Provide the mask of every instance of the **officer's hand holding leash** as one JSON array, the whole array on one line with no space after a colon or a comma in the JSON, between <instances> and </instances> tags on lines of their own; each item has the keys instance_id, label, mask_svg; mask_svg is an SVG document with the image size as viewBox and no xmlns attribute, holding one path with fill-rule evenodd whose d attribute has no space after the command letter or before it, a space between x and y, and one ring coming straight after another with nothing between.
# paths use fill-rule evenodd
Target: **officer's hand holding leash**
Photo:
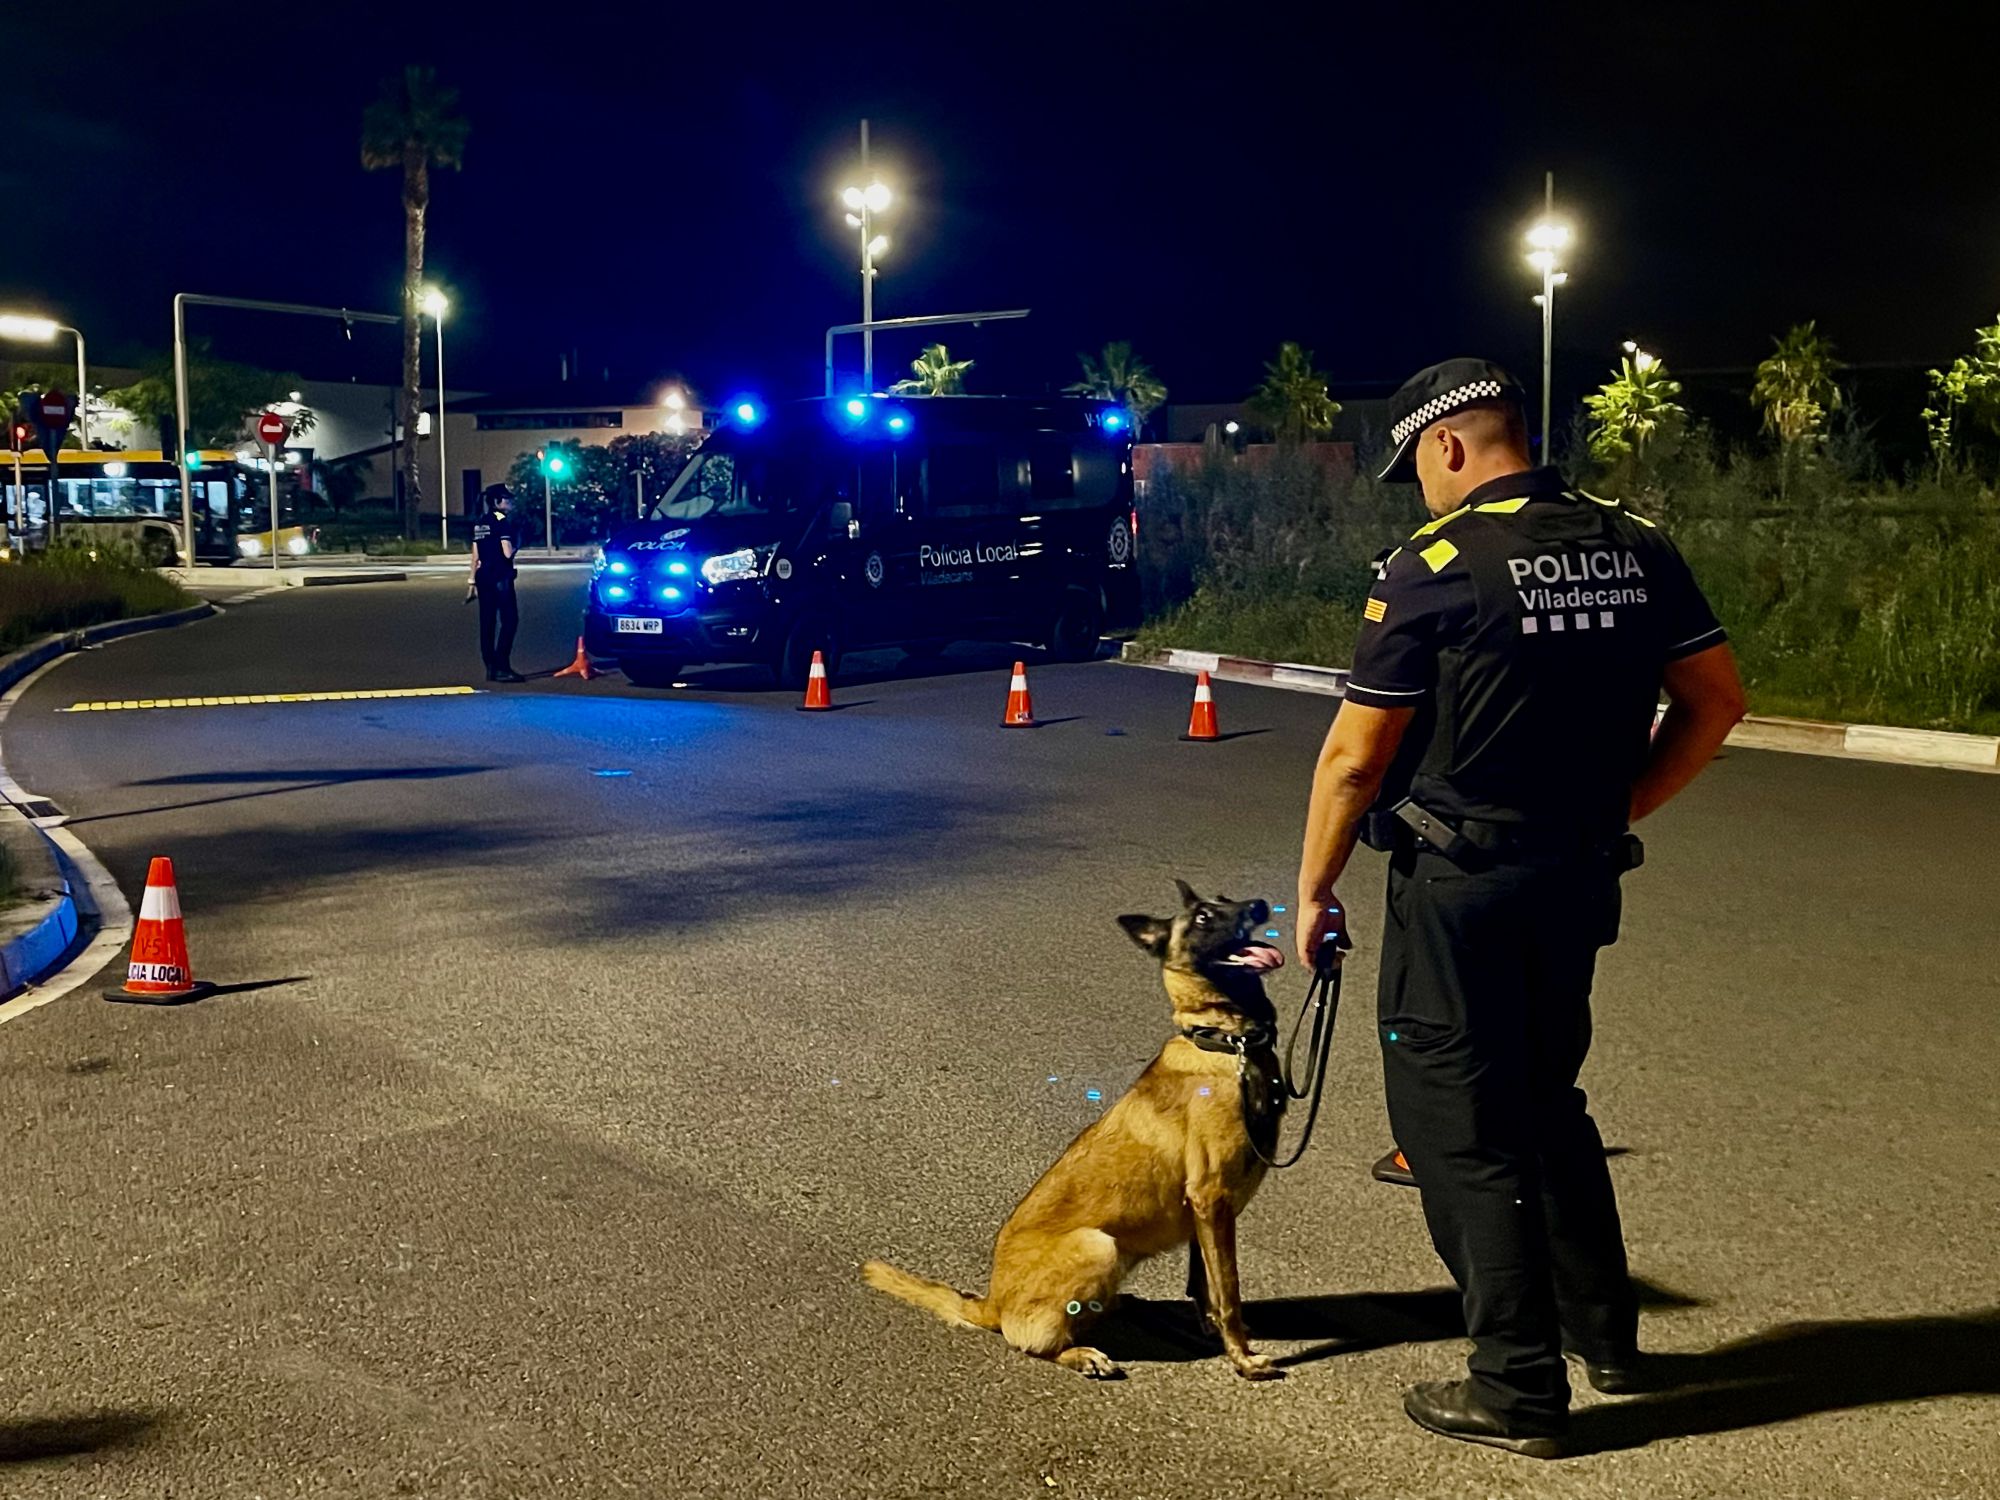
<instances>
[{"instance_id":1,"label":"officer's hand holding leash","mask_svg":"<svg viewBox=\"0 0 2000 1500\"><path fill-rule=\"evenodd\" d=\"M1297 928L1297 952L1301 963L1316 971L1339 964L1343 955L1353 947L1347 929L1344 910L1336 894L1323 901L1301 900Z\"/></svg>"}]
</instances>

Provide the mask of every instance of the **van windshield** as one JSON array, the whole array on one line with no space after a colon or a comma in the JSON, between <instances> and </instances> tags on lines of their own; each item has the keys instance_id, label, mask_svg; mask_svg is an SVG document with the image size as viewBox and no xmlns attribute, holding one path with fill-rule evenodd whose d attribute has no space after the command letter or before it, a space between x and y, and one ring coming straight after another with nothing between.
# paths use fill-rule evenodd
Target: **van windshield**
<instances>
[{"instance_id":1,"label":"van windshield","mask_svg":"<svg viewBox=\"0 0 2000 1500\"><path fill-rule=\"evenodd\" d=\"M796 511L806 496L809 466L800 455L777 452L744 452L725 449L703 449L649 511L651 518L687 521L716 516L780 515Z\"/></svg>"}]
</instances>

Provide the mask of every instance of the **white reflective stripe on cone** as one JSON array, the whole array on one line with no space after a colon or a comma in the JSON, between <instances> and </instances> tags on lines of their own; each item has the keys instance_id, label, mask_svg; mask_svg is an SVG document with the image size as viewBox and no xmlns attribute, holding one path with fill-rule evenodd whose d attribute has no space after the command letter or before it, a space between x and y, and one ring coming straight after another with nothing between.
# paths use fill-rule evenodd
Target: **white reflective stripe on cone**
<instances>
[{"instance_id":1,"label":"white reflective stripe on cone","mask_svg":"<svg viewBox=\"0 0 2000 1500\"><path fill-rule=\"evenodd\" d=\"M1028 689L1024 674L1016 674L1012 679L1010 686L1010 692L1024 692Z\"/></svg>"},{"instance_id":2,"label":"white reflective stripe on cone","mask_svg":"<svg viewBox=\"0 0 2000 1500\"><path fill-rule=\"evenodd\" d=\"M158 886L148 885L145 890L139 915L141 921L156 921L179 920L183 917L175 886Z\"/></svg>"}]
</instances>

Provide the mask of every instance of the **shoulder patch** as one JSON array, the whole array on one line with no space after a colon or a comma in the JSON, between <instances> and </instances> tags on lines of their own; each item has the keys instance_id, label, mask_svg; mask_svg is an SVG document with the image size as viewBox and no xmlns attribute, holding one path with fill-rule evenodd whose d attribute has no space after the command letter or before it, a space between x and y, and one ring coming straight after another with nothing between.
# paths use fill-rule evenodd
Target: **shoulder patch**
<instances>
[{"instance_id":1,"label":"shoulder patch","mask_svg":"<svg viewBox=\"0 0 2000 1500\"><path fill-rule=\"evenodd\" d=\"M1417 553L1429 566L1434 573L1439 572L1459 554L1459 550L1454 543L1447 539L1439 539Z\"/></svg>"},{"instance_id":2,"label":"shoulder patch","mask_svg":"<svg viewBox=\"0 0 2000 1500\"><path fill-rule=\"evenodd\" d=\"M1449 523L1469 513L1464 506L1425 524L1412 533L1411 540L1433 534Z\"/></svg>"},{"instance_id":3,"label":"shoulder patch","mask_svg":"<svg viewBox=\"0 0 2000 1500\"><path fill-rule=\"evenodd\" d=\"M1378 598L1370 597L1365 603L1363 612L1365 621L1372 623L1379 623L1385 618L1387 610L1386 602Z\"/></svg>"}]
</instances>

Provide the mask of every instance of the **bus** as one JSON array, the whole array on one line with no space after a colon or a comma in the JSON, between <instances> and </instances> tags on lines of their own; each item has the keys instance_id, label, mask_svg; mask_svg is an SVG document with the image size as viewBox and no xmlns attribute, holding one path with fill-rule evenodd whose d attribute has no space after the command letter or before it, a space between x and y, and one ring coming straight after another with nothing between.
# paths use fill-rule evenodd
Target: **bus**
<instances>
[{"instance_id":1,"label":"bus","mask_svg":"<svg viewBox=\"0 0 2000 1500\"><path fill-rule=\"evenodd\" d=\"M1138 586L1133 506L1131 413L1110 402L1078 399L874 395L799 401L767 412L753 400L738 401L642 521L613 533L601 549L583 614L587 650L614 658L635 685L668 685L684 664L759 661L791 686L804 682L815 651L833 668L843 650L895 645L924 656L958 639L1026 640L1072 661L1095 655L1105 626L1137 624Z\"/></svg>"},{"instance_id":2,"label":"bus","mask_svg":"<svg viewBox=\"0 0 2000 1500\"><path fill-rule=\"evenodd\" d=\"M132 543L155 566L188 562L190 550L182 544L182 510L177 465L159 450L106 451L60 450L57 464L59 532ZM269 531L268 513L260 504L267 478L229 450L195 451L189 481L195 532L192 561L227 565L245 554L240 533ZM8 546L29 551L46 545L48 464L43 453L0 451L0 491L4 491Z\"/></svg>"}]
</instances>

